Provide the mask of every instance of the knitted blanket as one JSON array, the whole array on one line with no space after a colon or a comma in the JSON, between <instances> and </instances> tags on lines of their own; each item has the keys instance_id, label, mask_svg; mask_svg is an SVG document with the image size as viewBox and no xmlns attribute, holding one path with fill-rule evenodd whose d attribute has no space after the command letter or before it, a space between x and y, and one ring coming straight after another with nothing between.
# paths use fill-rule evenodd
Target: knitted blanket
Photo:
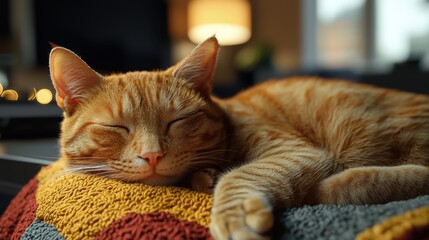
<instances>
[{"instance_id":1,"label":"knitted blanket","mask_svg":"<svg viewBox=\"0 0 429 240\"><path fill-rule=\"evenodd\" d=\"M61 160L43 169L23 188L0 218L0 239L211 239L208 227L213 196L176 187L157 187L134 183L128 184L113 180L81 174L62 174L63 163ZM276 226L272 233L274 239L429 239L429 196L422 196L415 199L378 205L358 206L330 206L326 205L308 206L284 210L276 209Z\"/></svg>"}]
</instances>

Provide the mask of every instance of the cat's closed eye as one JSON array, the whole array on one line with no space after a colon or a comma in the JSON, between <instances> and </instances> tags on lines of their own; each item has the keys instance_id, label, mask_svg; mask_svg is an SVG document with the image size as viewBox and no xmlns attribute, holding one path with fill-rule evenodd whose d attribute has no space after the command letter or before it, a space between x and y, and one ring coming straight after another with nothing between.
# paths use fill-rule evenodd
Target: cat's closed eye
<instances>
[{"instance_id":1,"label":"cat's closed eye","mask_svg":"<svg viewBox=\"0 0 429 240\"><path fill-rule=\"evenodd\" d=\"M196 113L189 114L183 117L178 118L170 122L167 127L167 131L170 132L175 133L180 132L187 135L192 134L196 134L201 124L202 118L204 118L204 114L201 112L194 112Z\"/></svg>"},{"instance_id":2,"label":"cat's closed eye","mask_svg":"<svg viewBox=\"0 0 429 240\"><path fill-rule=\"evenodd\" d=\"M107 128L111 130L114 130L123 131L127 133L130 133L130 129L127 126L114 124L97 124L100 126Z\"/></svg>"},{"instance_id":3,"label":"cat's closed eye","mask_svg":"<svg viewBox=\"0 0 429 240\"><path fill-rule=\"evenodd\" d=\"M185 117L180 117L182 118L178 118L168 123L167 127L167 131L169 131L175 127L179 126L181 124L186 120L188 119Z\"/></svg>"}]
</instances>

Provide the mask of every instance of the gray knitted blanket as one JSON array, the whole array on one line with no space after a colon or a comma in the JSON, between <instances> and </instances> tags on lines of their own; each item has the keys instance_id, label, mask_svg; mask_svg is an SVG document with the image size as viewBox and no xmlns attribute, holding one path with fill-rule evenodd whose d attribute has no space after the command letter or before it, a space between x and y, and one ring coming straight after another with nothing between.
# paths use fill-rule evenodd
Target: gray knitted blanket
<instances>
[{"instance_id":1,"label":"gray knitted blanket","mask_svg":"<svg viewBox=\"0 0 429 240\"><path fill-rule=\"evenodd\" d=\"M353 205L345 206L323 205L311 206L307 206L285 210L278 214L277 219L278 219L274 239L303 240L326 239L340 239L344 240L351 239L355 239L357 234L391 217L403 214L412 210L423 207L429 207L429 195L428 195L405 201L400 201L377 205L367 205L357 206ZM413 229L414 232L408 232L407 237L401 237L398 239L429 239L429 223L417 232ZM422 216L429 222L429 215Z\"/></svg>"}]
</instances>

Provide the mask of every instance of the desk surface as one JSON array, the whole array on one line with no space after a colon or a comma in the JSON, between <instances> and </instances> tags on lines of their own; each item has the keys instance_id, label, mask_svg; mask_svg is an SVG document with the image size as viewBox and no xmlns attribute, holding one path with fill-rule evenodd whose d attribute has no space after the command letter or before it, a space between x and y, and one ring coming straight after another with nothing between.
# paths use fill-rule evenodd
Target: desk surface
<instances>
[{"instance_id":1,"label":"desk surface","mask_svg":"<svg viewBox=\"0 0 429 240\"><path fill-rule=\"evenodd\" d=\"M36 139L32 140L12 140L0 141L0 159L19 161L34 163L39 164L46 165L58 159L59 155L58 140L56 139Z\"/></svg>"},{"instance_id":2,"label":"desk surface","mask_svg":"<svg viewBox=\"0 0 429 240\"><path fill-rule=\"evenodd\" d=\"M32 178L39 171L42 166L47 165L58 159L59 154L58 141L57 139L33 139L31 140L14 140L0 141L0 193L12 195L16 194L22 186Z\"/></svg>"}]
</instances>

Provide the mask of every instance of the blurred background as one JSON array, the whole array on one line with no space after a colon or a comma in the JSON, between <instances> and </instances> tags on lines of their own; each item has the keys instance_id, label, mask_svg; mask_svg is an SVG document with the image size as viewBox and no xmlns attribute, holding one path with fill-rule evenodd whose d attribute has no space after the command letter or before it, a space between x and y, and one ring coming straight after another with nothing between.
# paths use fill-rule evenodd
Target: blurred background
<instances>
[{"instance_id":1,"label":"blurred background","mask_svg":"<svg viewBox=\"0 0 429 240\"><path fill-rule=\"evenodd\" d=\"M271 78L276 78L301 75L315 75L330 78L340 78L419 93L429 93L429 0L209 0L159 0L155 1L123 0L86 1L82 0L0 0L0 206L5 205L16 192L39 168L58 158L57 137L62 113L53 100L54 90L49 79L48 58L51 47L49 43L54 43L73 50L98 72L105 74L135 70L164 69L185 57L203 39L216 34L222 46L216 71L214 93L221 97L228 97L240 90Z\"/></svg>"}]
</instances>

